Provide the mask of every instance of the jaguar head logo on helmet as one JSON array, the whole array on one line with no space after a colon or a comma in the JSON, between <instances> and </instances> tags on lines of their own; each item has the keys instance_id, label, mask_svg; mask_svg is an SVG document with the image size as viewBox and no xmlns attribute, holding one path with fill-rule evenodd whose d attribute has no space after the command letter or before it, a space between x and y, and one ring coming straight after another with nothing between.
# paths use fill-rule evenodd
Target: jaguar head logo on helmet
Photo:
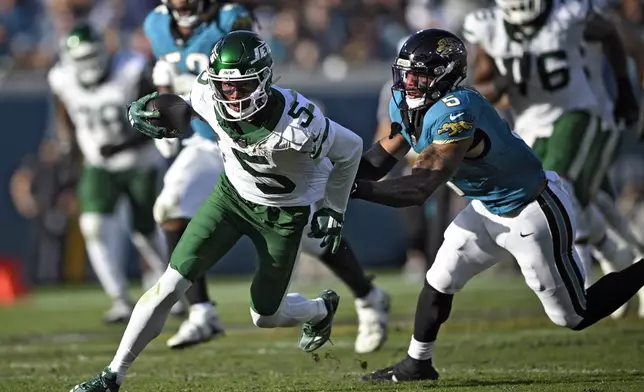
<instances>
[{"instance_id":1,"label":"jaguar head logo on helmet","mask_svg":"<svg viewBox=\"0 0 644 392\"><path fill-rule=\"evenodd\" d=\"M272 83L272 69L273 61L270 48L256 33L249 31L234 31L215 44L210 59L210 63L205 75L212 90L217 112L221 117L228 121L240 121L251 117L266 105L268 98L268 93Z\"/></svg>"}]
</instances>

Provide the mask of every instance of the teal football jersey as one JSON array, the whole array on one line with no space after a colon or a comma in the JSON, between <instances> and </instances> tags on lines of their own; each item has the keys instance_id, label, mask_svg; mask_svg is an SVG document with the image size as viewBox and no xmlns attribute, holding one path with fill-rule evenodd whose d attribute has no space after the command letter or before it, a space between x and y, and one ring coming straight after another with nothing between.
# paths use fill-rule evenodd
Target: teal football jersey
<instances>
[{"instance_id":1,"label":"teal football jersey","mask_svg":"<svg viewBox=\"0 0 644 392\"><path fill-rule=\"evenodd\" d=\"M433 143L441 144L450 143L474 136L475 132L482 132L487 147L479 158L472 159L465 158L451 180L452 186L457 188L461 195L472 200L479 200L490 212L500 215L507 214L524 206L532 200L545 177L545 173L540 160L519 136L512 131L507 123L498 114L493 106L481 95L473 89L465 87L455 89L429 108L424 118L422 131L417 141L404 126L400 110L396 104L402 97L397 91L390 102L390 116L392 121L402 125L402 134L415 151L419 153Z\"/></svg>"},{"instance_id":2,"label":"teal football jersey","mask_svg":"<svg viewBox=\"0 0 644 392\"><path fill-rule=\"evenodd\" d=\"M150 42L151 49L156 59L166 61L175 65L179 74L192 74L195 78L206 69L209 63L209 57L215 44L228 33L237 28L240 22L248 23L250 19L250 14L244 7L238 4L225 4L220 10L218 17L207 23L203 23L195 28L193 33L185 39L177 35L172 26L173 19L165 6L161 5L147 15L143 25L144 32ZM214 130L203 121L195 119L191 123L193 130L209 140L216 140Z\"/></svg>"}]
</instances>

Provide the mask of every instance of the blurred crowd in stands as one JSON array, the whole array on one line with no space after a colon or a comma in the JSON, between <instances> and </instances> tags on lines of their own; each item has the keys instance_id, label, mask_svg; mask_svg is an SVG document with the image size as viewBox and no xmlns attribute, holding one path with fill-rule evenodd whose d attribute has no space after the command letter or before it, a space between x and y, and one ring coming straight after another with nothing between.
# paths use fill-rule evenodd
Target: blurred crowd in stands
<instances>
[{"instance_id":1,"label":"blurred crowd in stands","mask_svg":"<svg viewBox=\"0 0 644 392\"><path fill-rule=\"evenodd\" d=\"M490 0L250 0L240 1L253 9L262 35L272 46L274 58L280 63L294 64L305 69L314 69L328 58L341 58L352 66L380 59L389 59L396 48L398 41L412 31L433 26L457 30L465 13L474 8L487 5ZM19 69L46 69L55 61L60 37L77 19L86 18L105 32L111 50L118 48L129 48L146 53L149 49L140 27L147 13L159 4L160 0L0 0L0 67Z\"/></svg>"}]
</instances>

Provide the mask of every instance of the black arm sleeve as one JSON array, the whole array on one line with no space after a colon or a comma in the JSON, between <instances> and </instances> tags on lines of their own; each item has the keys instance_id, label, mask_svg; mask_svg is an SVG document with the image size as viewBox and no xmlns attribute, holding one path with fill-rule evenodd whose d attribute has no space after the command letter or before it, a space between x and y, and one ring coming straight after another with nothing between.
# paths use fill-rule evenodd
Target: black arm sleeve
<instances>
[{"instance_id":1,"label":"black arm sleeve","mask_svg":"<svg viewBox=\"0 0 644 392\"><path fill-rule=\"evenodd\" d=\"M398 162L398 160L384 149L381 144L377 142L367 151L363 154L359 166L358 171L356 175L356 179L376 181L388 174Z\"/></svg>"},{"instance_id":2,"label":"black arm sleeve","mask_svg":"<svg viewBox=\"0 0 644 392\"><path fill-rule=\"evenodd\" d=\"M373 181L357 180L355 190L352 194L352 198L361 199L372 202L398 208L423 205L440 185L449 179L452 173L447 170L439 171L425 169L415 168L410 175L400 177L378 182Z\"/></svg>"}]
</instances>

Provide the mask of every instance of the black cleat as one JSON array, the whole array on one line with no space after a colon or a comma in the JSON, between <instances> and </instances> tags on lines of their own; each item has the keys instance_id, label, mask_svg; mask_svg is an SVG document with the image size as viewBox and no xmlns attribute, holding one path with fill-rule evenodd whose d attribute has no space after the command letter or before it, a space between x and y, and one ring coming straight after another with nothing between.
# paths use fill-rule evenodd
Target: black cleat
<instances>
[{"instance_id":1,"label":"black cleat","mask_svg":"<svg viewBox=\"0 0 644 392\"><path fill-rule=\"evenodd\" d=\"M427 360L416 360L407 355L403 360L392 366L383 369L377 370L368 375L362 376L360 381L366 381L381 382L385 381L396 382L435 380L439 379L439 374L433 366L431 359Z\"/></svg>"}]
</instances>

